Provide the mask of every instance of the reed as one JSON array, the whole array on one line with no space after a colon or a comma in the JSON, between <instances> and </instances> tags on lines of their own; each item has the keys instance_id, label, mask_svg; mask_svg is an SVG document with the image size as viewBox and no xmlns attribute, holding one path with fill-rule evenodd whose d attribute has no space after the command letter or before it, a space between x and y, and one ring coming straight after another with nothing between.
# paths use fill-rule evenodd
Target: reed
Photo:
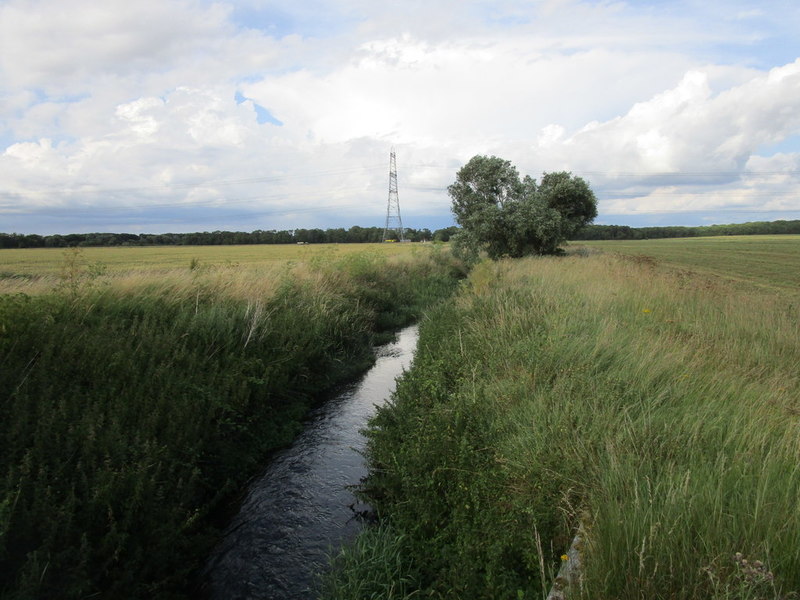
<instances>
[{"instance_id":1,"label":"reed","mask_svg":"<svg viewBox=\"0 0 800 600\"><path fill-rule=\"evenodd\" d=\"M92 274L83 263L66 264L54 293L0 295L0 474L0 595L8 599L93 597L158 598L191 597L190 585L215 536L216 518L272 451L294 437L308 408L329 389L359 373L372 362L371 343L388 327L419 316L429 304L453 290L459 267L446 255L425 253L398 262L379 256L335 258L313 264L187 266L178 270Z\"/></svg>"},{"instance_id":2,"label":"reed","mask_svg":"<svg viewBox=\"0 0 800 600\"><path fill-rule=\"evenodd\" d=\"M547 587L580 522L584 528L585 598L789 598L800 590L800 404L800 328L800 310L795 293L663 266L648 258L578 254L563 258L541 258L478 264L456 302L439 308L424 322L415 366L399 384L393 401L379 412L368 431L371 473L362 491L396 533L405 537L405 559L418 576L417 594L448 598L535 598Z\"/></svg>"}]
</instances>

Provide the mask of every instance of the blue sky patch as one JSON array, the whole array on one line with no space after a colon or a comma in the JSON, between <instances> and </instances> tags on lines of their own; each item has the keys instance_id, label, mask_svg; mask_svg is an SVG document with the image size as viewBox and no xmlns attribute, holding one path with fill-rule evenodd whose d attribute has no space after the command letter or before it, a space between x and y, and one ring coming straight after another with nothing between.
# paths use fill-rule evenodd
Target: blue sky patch
<instances>
[{"instance_id":1,"label":"blue sky patch","mask_svg":"<svg viewBox=\"0 0 800 600\"><path fill-rule=\"evenodd\" d=\"M767 144L759 147L756 153L760 156L767 157L782 153L793 153L800 152L800 135L795 135L773 144Z\"/></svg>"},{"instance_id":2,"label":"blue sky patch","mask_svg":"<svg viewBox=\"0 0 800 600\"><path fill-rule=\"evenodd\" d=\"M257 118L257 122L260 124L266 124L266 123L278 126L283 126L284 123L273 116L268 110L251 99L246 97L238 89L235 93L235 100L239 105L247 101L252 102Z\"/></svg>"},{"instance_id":3,"label":"blue sky patch","mask_svg":"<svg viewBox=\"0 0 800 600\"><path fill-rule=\"evenodd\" d=\"M305 38L328 38L346 31L349 26L353 26L359 19L350 12L344 11L335 4L324 2L306 0L305 2L299 2L280 8L273 6L239 6L235 4L230 17L231 22L240 27L261 31L274 38L280 39L289 35L299 35Z\"/></svg>"},{"instance_id":4,"label":"blue sky patch","mask_svg":"<svg viewBox=\"0 0 800 600\"><path fill-rule=\"evenodd\" d=\"M277 119L267 110L263 107L255 103L253 105L257 115L257 123L262 124L269 123L278 126L283 126L283 122Z\"/></svg>"}]
</instances>

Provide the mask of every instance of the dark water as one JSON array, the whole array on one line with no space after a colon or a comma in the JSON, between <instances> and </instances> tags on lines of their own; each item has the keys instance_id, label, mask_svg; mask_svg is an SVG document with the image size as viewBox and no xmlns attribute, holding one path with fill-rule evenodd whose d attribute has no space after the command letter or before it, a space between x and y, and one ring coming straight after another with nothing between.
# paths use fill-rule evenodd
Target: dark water
<instances>
[{"instance_id":1,"label":"dark water","mask_svg":"<svg viewBox=\"0 0 800 600\"><path fill-rule=\"evenodd\" d=\"M359 451L365 442L359 432L374 412L375 405L383 403L394 389L395 378L411 363L418 336L417 326L413 326L400 331L397 342L378 348L376 363L360 381L315 411L306 428L293 445L275 456L263 475L252 484L238 514L233 520L207 566L207 583L213 600L268 599L312 599L317 574L324 570L330 548L335 548L352 539L361 527L357 512L368 507L359 504L347 487L356 484L367 473Z\"/></svg>"}]
</instances>

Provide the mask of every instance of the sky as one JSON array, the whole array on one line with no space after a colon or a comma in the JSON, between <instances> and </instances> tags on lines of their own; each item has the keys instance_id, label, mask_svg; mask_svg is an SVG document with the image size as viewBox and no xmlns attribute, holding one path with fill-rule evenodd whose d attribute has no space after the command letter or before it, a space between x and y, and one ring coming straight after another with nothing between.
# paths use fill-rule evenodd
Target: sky
<instances>
[{"instance_id":1,"label":"sky","mask_svg":"<svg viewBox=\"0 0 800 600\"><path fill-rule=\"evenodd\" d=\"M472 155L495 155L512 162L523 176L566 170L587 180L598 198L598 223L636 226L685 225L800 219L800 6L796 0L407 0L398 3L369 0L136 0L0 0L0 232L35 233L127 232L142 233L382 226L386 220L391 149L396 152L399 207L405 227L438 229L453 224L447 187Z\"/></svg>"}]
</instances>

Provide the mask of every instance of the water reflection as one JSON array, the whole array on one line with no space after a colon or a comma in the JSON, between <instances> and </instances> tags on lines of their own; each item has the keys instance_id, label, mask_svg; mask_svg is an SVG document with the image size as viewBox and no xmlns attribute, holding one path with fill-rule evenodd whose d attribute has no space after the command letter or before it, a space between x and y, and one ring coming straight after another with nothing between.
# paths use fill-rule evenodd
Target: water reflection
<instances>
[{"instance_id":1,"label":"water reflection","mask_svg":"<svg viewBox=\"0 0 800 600\"><path fill-rule=\"evenodd\" d=\"M311 597L316 574L324 569L329 548L338 546L354 537L361 525L355 513L364 509L347 488L357 483L366 471L360 451L365 441L359 432L373 413L375 405L383 403L394 389L395 378L410 365L418 338L417 325L401 330L396 342L379 348L376 363L361 380L315 411L303 432L290 447L276 455L263 475L252 484L238 514L233 520L206 567L211 599L217 600L274 599L306 599Z\"/></svg>"}]
</instances>

